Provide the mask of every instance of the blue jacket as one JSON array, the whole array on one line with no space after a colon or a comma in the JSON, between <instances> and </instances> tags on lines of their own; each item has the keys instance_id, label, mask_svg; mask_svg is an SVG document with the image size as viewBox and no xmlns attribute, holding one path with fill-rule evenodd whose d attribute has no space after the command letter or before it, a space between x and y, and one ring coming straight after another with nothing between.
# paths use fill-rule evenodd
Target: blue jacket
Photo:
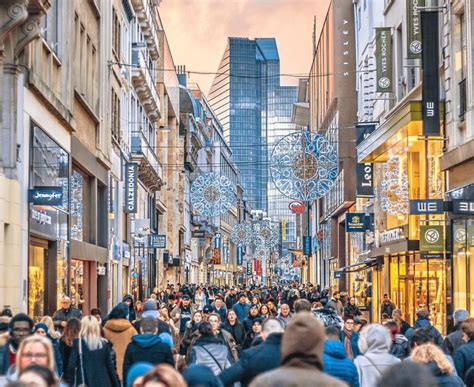
<instances>
[{"instance_id":1,"label":"blue jacket","mask_svg":"<svg viewBox=\"0 0 474 387\"><path fill-rule=\"evenodd\" d=\"M425 328L429 329L434 338L435 344L441 347L443 343L443 338L439 331L434 327L428 319L424 318L418 318L412 327L408 329L405 335L409 341L410 345L411 345L414 332L415 329L421 328Z\"/></svg>"},{"instance_id":2,"label":"blue jacket","mask_svg":"<svg viewBox=\"0 0 474 387\"><path fill-rule=\"evenodd\" d=\"M343 344L335 340L326 340L324 346L323 360L324 372L347 383L351 387L359 387L359 378L357 370L352 360L348 358Z\"/></svg>"},{"instance_id":3,"label":"blue jacket","mask_svg":"<svg viewBox=\"0 0 474 387\"><path fill-rule=\"evenodd\" d=\"M10 366L9 359L9 355L8 350L10 341L7 341L7 342L4 346L0 347L0 375L5 375L7 372Z\"/></svg>"},{"instance_id":4,"label":"blue jacket","mask_svg":"<svg viewBox=\"0 0 474 387\"><path fill-rule=\"evenodd\" d=\"M359 336L360 336L359 332L353 331L352 335L350 339L350 342L354 359L359 355L361 354L358 346ZM342 343L344 348L345 348L344 343L345 339L345 335L343 330L341 330L340 337L340 339Z\"/></svg>"},{"instance_id":5,"label":"blue jacket","mask_svg":"<svg viewBox=\"0 0 474 387\"><path fill-rule=\"evenodd\" d=\"M459 375L464 381L467 370L474 365L474 339L472 339L467 343L459 347L456 351L454 357L454 362L456 370Z\"/></svg>"},{"instance_id":6,"label":"blue jacket","mask_svg":"<svg viewBox=\"0 0 474 387\"><path fill-rule=\"evenodd\" d=\"M447 374L443 373L435 363L428 363L427 366L430 370L433 375L436 379L438 383L438 387L465 387L463 382L458 375L454 374Z\"/></svg>"},{"instance_id":7,"label":"blue jacket","mask_svg":"<svg viewBox=\"0 0 474 387\"><path fill-rule=\"evenodd\" d=\"M234 304L233 309L237 315L239 321L243 321L248 315L250 309L250 305L246 303L244 304L239 303L241 302L236 302L238 303Z\"/></svg>"}]
</instances>

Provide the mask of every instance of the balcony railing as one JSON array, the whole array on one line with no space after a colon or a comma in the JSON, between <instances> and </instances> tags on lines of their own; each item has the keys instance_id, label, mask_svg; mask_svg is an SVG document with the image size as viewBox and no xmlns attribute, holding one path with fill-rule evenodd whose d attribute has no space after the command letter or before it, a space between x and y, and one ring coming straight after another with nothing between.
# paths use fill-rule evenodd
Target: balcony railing
<instances>
[{"instance_id":1,"label":"balcony railing","mask_svg":"<svg viewBox=\"0 0 474 387\"><path fill-rule=\"evenodd\" d=\"M131 160L139 162L139 179L152 190L158 190L162 184L163 176L162 166L148 140L142 131L133 131L132 133Z\"/></svg>"},{"instance_id":2,"label":"balcony railing","mask_svg":"<svg viewBox=\"0 0 474 387\"><path fill-rule=\"evenodd\" d=\"M459 117L461 121L465 121L465 115L467 108L467 100L466 79L463 79L459 84Z\"/></svg>"}]
</instances>

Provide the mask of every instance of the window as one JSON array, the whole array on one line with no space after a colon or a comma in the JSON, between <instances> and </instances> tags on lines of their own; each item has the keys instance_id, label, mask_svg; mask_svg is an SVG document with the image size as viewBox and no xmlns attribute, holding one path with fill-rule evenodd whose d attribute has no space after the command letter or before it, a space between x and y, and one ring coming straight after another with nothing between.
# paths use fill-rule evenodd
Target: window
<instances>
[{"instance_id":1,"label":"window","mask_svg":"<svg viewBox=\"0 0 474 387\"><path fill-rule=\"evenodd\" d=\"M465 12L459 16L460 47L460 54L459 56L460 60L459 91L459 118L464 121L467 108L467 85L466 81L467 69L467 36L466 27Z\"/></svg>"},{"instance_id":2,"label":"window","mask_svg":"<svg viewBox=\"0 0 474 387\"><path fill-rule=\"evenodd\" d=\"M121 58L120 57L121 51L120 53L121 47L121 25L120 20L114 7L112 10L113 15L112 16L112 46L113 52L117 59Z\"/></svg>"},{"instance_id":3,"label":"window","mask_svg":"<svg viewBox=\"0 0 474 387\"><path fill-rule=\"evenodd\" d=\"M112 137L116 142L120 144L121 140L120 121L120 98L113 88L111 91L111 131Z\"/></svg>"},{"instance_id":4,"label":"window","mask_svg":"<svg viewBox=\"0 0 474 387\"><path fill-rule=\"evenodd\" d=\"M46 15L43 19L43 35L44 39L47 43L51 50L53 50L59 56L59 38L60 34L59 29L59 4L58 0L51 0L51 6Z\"/></svg>"}]
</instances>

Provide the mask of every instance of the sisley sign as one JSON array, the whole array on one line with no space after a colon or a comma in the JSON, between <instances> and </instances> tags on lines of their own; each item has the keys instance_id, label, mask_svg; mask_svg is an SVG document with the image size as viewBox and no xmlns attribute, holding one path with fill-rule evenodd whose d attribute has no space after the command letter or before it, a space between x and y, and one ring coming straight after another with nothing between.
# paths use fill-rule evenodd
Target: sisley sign
<instances>
[{"instance_id":1,"label":"sisley sign","mask_svg":"<svg viewBox=\"0 0 474 387\"><path fill-rule=\"evenodd\" d=\"M29 202L34 205L38 205L57 206L62 204L63 198L63 187L50 187L42 186L40 187L35 187L29 190Z\"/></svg>"},{"instance_id":2,"label":"sisley sign","mask_svg":"<svg viewBox=\"0 0 474 387\"><path fill-rule=\"evenodd\" d=\"M125 168L125 213L137 213L137 185L138 163L131 163L126 163Z\"/></svg>"}]
</instances>

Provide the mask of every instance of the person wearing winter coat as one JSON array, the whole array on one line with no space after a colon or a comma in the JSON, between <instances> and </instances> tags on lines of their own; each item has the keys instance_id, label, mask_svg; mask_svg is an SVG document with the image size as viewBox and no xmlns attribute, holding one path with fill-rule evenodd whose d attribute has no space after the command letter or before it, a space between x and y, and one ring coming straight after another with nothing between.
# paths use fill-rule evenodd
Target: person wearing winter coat
<instances>
[{"instance_id":1,"label":"person wearing winter coat","mask_svg":"<svg viewBox=\"0 0 474 387\"><path fill-rule=\"evenodd\" d=\"M245 339L243 343L243 348L245 349L261 344L263 341L261 336L262 334L262 325L264 320L261 318L257 318L253 320L252 330L247 334Z\"/></svg>"},{"instance_id":2,"label":"person wearing winter coat","mask_svg":"<svg viewBox=\"0 0 474 387\"><path fill-rule=\"evenodd\" d=\"M142 320L141 329L141 333L132 337L132 341L128 345L125 352L123 364L123 381L127 379L128 372L133 365L139 362L145 362L154 365L164 363L169 364L174 367L175 363L171 349L168 343L165 343L158 334L158 327L157 320L152 317L147 317Z\"/></svg>"},{"instance_id":3,"label":"person wearing winter coat","mask_svg":"<svg viewBox=\"0 0 474 387\"><path fill-rule=\"evenodd\" d=\"M126 317L126 313L130 309L126 303L120 303L115 307L113 308L109 315L109 317L104 327L104 335L107 340L112 343L117 359L117 371L120 378L123 376L123 364L125 352L128 345L136 334L137 336L137 331Z\"/></svg>"},{"instance_id":4,"label":"person wearing winter coat","mask_svg":"<svg viewBox=\"0 0 474 387\"><path fill-rule=\"evenodd\" d=\"M283 335L281 349L281 360L280 367L262 374L257 377L251 382L250 387L283 386L316 387L342 387L347 385L345 383L323 372L323 354L325 335L323 324L309 312L300 312L293 317Z\"/></svg>"},{"instance_id":5,"label":"person wearing winter coat","mask_svg":"<svg viewBox=\"0 0 474 387\"><path fill-rule=\"evenodd\" d=\"M383 300L381 304L381 310L380 314L381 316L385 315L391 318L392 316L393 311L397 308L395 304L390 299L389 295L386 292L383 296Z\"/></svg>"},{"instance_id":6,"label":"person wearing winter coat","mask_svg":"<svg viewBox=\"0 0 474 387\"><path fill-rule=\"evenodd\" d=\"M194 296L194 300L197 310L202 311L205 305L207 305L207 298L205 293L203 292L201 287L198 287Z\"/></svg>"},{"instance_id":7,"label":"person wearing winter coat","mask_svg":"<svg viewBox=\"0 0 474 387\"><path fill-rule=\"evenodd\" d=\"M183 377L186 382L188 387L224 387L219 378L207 367L202 365L194 364L187 367L183 373Z\"/></svg>"},{"instance_id":8,"label":"person wearing winter coat","mask_svg":"<svg viewBox=\"0 0 474 387\"><path fill-rule=\"evenodd\" d=\"M425 328L429 329L434 338L435 345L442 346L443 342L443 338L441 334L431 323L429 319L429 311L426 309L421 309L417 311L417 319L411 328L407 330L405 335L411 344L412 339L413 335L415 329L420 328Z\"/></svg>"},{"instance_id":9,"label":"person wearing winter coat","mask_svg":"<svg viewBox=\"0 0 474 387\"><path fill-rule=\"evenodd\" d=\"M191 321L192 315L192 306L190 297L186 294L181 297L179 304L175 307L173 309L170 314L171 319L174 321L179 332L180 340L184 335L186 327L186 322Z\"/></svg>"},{"instance_id":10,"label":"person wearing winter coat","mask_svg":"<svg viewBox=\"0 0 474 387\"><path fill-rule=\"evenodd\" d=\"M255 377L265 372L276 368L280 365L281 355L281 343L284 330L281 322L273 317L264 322L262 334L263 344L252 347L243 351L238 362L234 364L229 368L225 369L219 376L225 386L233 386L235 382L240 382L242 387L247 387Z\"/></svg>"},{"instance_id":11,"label":"person wearing winter coat","mask_svg":"<svg viewBox=\"0 0 474 387\"><path fill-rule=\"evenodd\" d=\"M290 308L288 304L282 304L280 307L280 312L277 317L283 325L286 328L292 316L290 312Z\"/></svg>"},{"instance_id":12,"label":"person wearing winter coat","mask_svg":"<svg viewBox=\"0 0 474 387\"><path fill-rule=\"evenodd\" d=\"M391 366L400 362L400 360L389 353L392 342L389 331L383 325L377 324L369 324L362 329L359 339L359 348L362 354L355 359L354 363L358 371L360 385L364 387L376 387L383 375Z\"/></svg>"},{"instance_id":13,"label":"person wearing winter coat","mask_svg":"<svg viewBox=\"0 0 474 387\"><path fill-rule=\"evenodd\" d=\"M409 354L409 346L408 339L403 335L399 333L399 326L396 321L390 320L384 325L389 331L391 335L392 340L392 344L389 353L400 359L406 358Z\"/></svg>"},{"instance_id":14,"label":"person wearing winter coat","mask_svg":"<svg viewBox=\"0 0 474 387\"><path fill-rule=\"evenodd\" d=\"M213 313L216 313L220 315L221 321L225 321L227 314L228 311L221 297L216 297L215 302L214 300L214 305L211 306L212 309L211 309Z\"/></svg>"},{"instance_id":15,"label":"person wearing winter coat","mask_svg":"<svg viewBox=\"0 0 474 387\"><path fill-rule=\"evenodd\" d=\"M113 360L112 347L110 343L100 335L100 325L96 318L92 316L86 316L81 321L81 328L79 338L74 341L73 346L67 367L64 376L64 380L71 386L83 384L87 386L101 386L120 387L120 383Z\"/></svg>"},{"instance_id":16,"label":"person wearing winter coat","mask_svg":"<svg viewBox=\"0 0 474 387\"><path fill-rule=\"evenodd\" d=\"M340 332L338 328L330 326L325 329L327 339L324 344L324 354L323 356L324 372L347 383L349 387L359 387L359 378L357 370L352 360L348 358L345 348L340 339Z\"/></svg>"},{"instance_id":17,"label":"person wearing winter coat","mask_svg":"<svg viewBox=\"0 0 474 387\"><path fill-rule=\"evenodd\" d=\"M122 302L127 304L128 308L128 311L126 315L126 318L131 322L135 321L137 318L134 304L133 297L132 295L128 294L123 297Z\"/></svg>"},{"instance_id":18,"label":"person wearing winter coat","mask_svg":"<svg viewBox=\"0 0 474 387\"><path fill-rule=\"evenodd\" d=\"M340 333L340 339L344 347L346 352L349 359L355 359L360 353L358 345L359 337L359 333L353 329L355 324L353 316L347 315L345 319L343 328Z\"/></svg>"},{"instance_id":19,"label":"person wearing winter coat","mask_svg":"<svg viewBox=\"0 0 474 387\"><path fill-rule=\"evenodd\" d=\"M190 359L190 364L200 364L206 366L212 370L216 376L231 365L229 359L229 352L228 348L219 338L215 337L211 324L206 321L202 321L199 326L199 337L195 342L192 347Z\"/></svg>"},{"instance_id":20,"label":"person wearing winter coat","mask_svg":"<svg viewBox=\"0 0 474 387\"><path fill-rule=\"evenodd\" d=\"M469 311L461 309L455 311L453 315L454 325L454 331L447 335L443 343L443 348L444 352L452 356L453 356L457 349L462 345L467 344L463 337L463 333L461 329L462 323L469 318Z\"/></svg>"},{"instance_id":21,"label":"person wearing winter coat","mask_svg":"<svg viewBox=\"0 0 474 387\"><path fill-rule=\"evenodd\" d=\"M470 367L474 366L474 318L469 318L462 323L461 328L464 338L467 342L466 344L458 348L454 356L454 363L457 371L460 377L464 380L466 372Z\"/></svg>"},{"instance_id":22,"label":"person wearing winter coat","mask_svg":"<svg viewBox=\"0 0 474 387\"><path fill-rule=\"evenodd\" d=\"M401 334L405 335L408 330L410 327L410 326L402 317L402 313L400 309L394 309L391 316L394 321L396 321L399 327L399 330Z\"/></svg>"},{"instance_id":23,"label":"person wearing winter coat","mask_svg":"<svg viewBox=\"0 0 474 387\"><path fill-rule=\"evenodd\" d=\"M80 320L82 316L82 312L77 308L71 306L71 299L67 296L63 296L61 300L61 308L56 311L52 316L55 327L61 330L65 327L68 320L72 318L76 318Z\"/></svg>"},{"instance_id":24,"label":"person wearing winter coat","mask_svg":"<svg viewBox=\"0 0 474 387\"><path fill-rule=\"evenodd\" d=\"M342 316L344 312L344 307L341 301L340 300L340 292L336 291L335 293L334 291L332 298L327 302L326 307L327 308L331 308L335 310L338 315L342 317Z\"/></svg>"},{"instance_id":25,"label":"person wearing winter coat","mask_svg":"<svg viewBox=\"0 0 474 387\"><path fill-rule=\"evenodd\" d=\"M242 348L246 335L245 329L243 324L239 321L236 314L234 310L229 310L227 314L225 321L221 326L224 330L230 333L234 339L238 349L239 350Z\"/></svg>"},{"instance_id":26,"label":"person wearing winter coat","mask_svg":"<svg viewBox=\"0 0 474 387\"><path fill-rule=\"evenodd\" d=\"M63 332L59 343L59 347L61 355L63 362L63 366L62 373L65 373L66 371L70 356L73 346L74 340L78 338L80 330L81 324L79 320L75 318L71 318L67 323L63 330Z\"/></svg>"},{"instance_id":27,"label":"person wearing winter coat","mask_svg":"<svg viewBox=\"0 0 474 387\"><path fill-rule=\"evenodd\" d=\"M429 368L431 372L438 382L438 386L463 387L464 384L460 377L454 373L454 367L446 358L444 354L440 348L433 344L426 344L416 347L411 355L412 361L418 363L425 365Z\"/></svg>"},{"instance_id":28,"label":"person wearing winter coat","mask_svg":"<svg viewBox=\"0 0 474 387\"><path fill-rule=\"evenodd\" d=\"M250 307L248 314L244 320L243 319L243 324L247 335L248 334L252 331L253 320L257 318L260 318L258 305L255 304Z\"/></svg>"},{"instance_id":29,"label":"person wearing winter coat","mask_svg":"<svg viewBox=\"0 0 474 387\"><path fill-rule=\"evenodd\" d=\"M152 317L157 319L158 323L158 329L160 334L165 332L171 334L172 334L170 327L170 325L163 320L161 318L160 312L157 310L158 306L156 300L148 299L144 304L144 310L142 314L142 319L146 317ZM138 320L133 324L137 332L140 332L141 324L141 320Z\"/></svg>"},{"instance_id":30,"label":"person wearing winter coat","mask_svg":"<svg viewBox=\"0 0 474 387\"><path fill-rule=\"evenodd\" d=\"M34 334L37 334L41 336L45 337L50 340L53 348L54 356L55 360L56 374L61 377L63 373L63 362L59 346L59 341L51 336L48 331L48 326L43 323L39 323L35 325L33 330Z\"/></svg>"},{"instance_id":31,"label":"person wearing winter coat","mask_svg":"<svg viewBox=\"0 0 474 387\"><path fill-rule=\"evenodd\" d=\"M247 303L247 299L245 293L240 293L238 302L234 304L232 308L236 313L239 320L243 321L247 316L249 312L250 308L250 304Z\"/></svg>"},{"instance_id":32,"label":"person wearing winter coat","mask_svg":"<svg viewBox=\"0 0 474 387\"><path fill-rule=\"evenodd\" d=\"M348 303L344 308L344 315L350 315L354 317L361 316L362 314L360 310L356 304L356 299L353 297L351 297Z\"/></svg>"}]
</instances>

